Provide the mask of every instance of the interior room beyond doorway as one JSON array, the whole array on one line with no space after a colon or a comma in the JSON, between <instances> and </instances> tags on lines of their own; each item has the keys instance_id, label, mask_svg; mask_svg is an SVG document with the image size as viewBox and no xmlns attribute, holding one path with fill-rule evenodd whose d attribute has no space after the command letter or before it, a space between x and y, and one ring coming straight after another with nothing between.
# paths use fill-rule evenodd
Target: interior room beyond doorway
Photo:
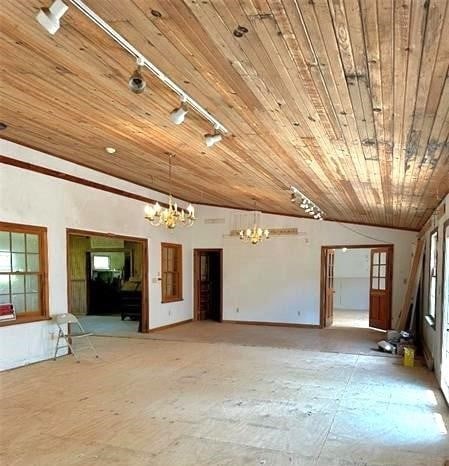
<instances>
[{"instance_id":1,"label":"interior room beyond doorway","mask_svg":"<svg viewBox=\"0 0 449 466\"><path fill-rule=\"evenodd\" d=\"M334 282L333 321L332 325L335 327L356 327L365 328L369 327L369 304L370 282L370 248L343 248L335 250L334 267Z\"/></svg>"},{"instance_id":2,"label":"interior room beyond doorway","mask_svg":"<svg viewBox=\"0 0 449 466\"><path fill-rule=\"evenodd\" d=\"M78 316L85 330L100 335L134 334L147 328L147 315L143 312L145 299L145 262L146 250L144 240L92 233L93 234L69 231L67 241L69 312Z\"/></svg>"},{"instance_id":3,"label":"interior room beyond doorway","mask_svg":"<svg viewBox=\"0 0 449 466\"><path fill-rule=\"evenodd\" d=\"M391 315L393 280L393 245L386 244L384 245L358 245L336 246L323 246L321 258L321 310L320 327L336 326L341 327L369 327L382 330L388 330L391 326Z\"/></svg>"}]
</instances>

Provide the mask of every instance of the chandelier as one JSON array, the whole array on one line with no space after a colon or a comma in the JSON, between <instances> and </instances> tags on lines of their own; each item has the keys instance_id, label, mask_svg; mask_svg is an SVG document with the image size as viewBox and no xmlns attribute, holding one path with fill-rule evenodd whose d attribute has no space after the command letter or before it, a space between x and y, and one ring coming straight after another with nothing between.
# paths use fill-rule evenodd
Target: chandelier
<instances>
[{"instance_id":1,"label":"chandelier","mask_svg":"<svg viewBox=\"0 0 449 466\"><path fill-rule=\"evenodd\" d=\"M174 229L178 224L178 223L184 226L191 226L196 221L194 208L191 203L187 207L185 212L184 209L178 209L177 203L173 201L172 196L170 191L168 199L168 207L163 207L157 202L152 205L146 205L145 210L145 217L152 226L164 226L168 229ZM169 154L169 183L171 188L171 178L172 166L171 159L176 155L172 154Z\"/></svg>"},{"instance_id":2,"label":"chandelier","mask_svg":"<svg viewBox=\"0 0 449 466\"><path fill-rule=\"evenodd\" d=\"M239 235L241 240L248 242L254 245L259 243L266 239L269 239L269 229L264 229L257 225L257 221L256 217L258 212L255 209L254 214L254 221L253 228L248 228L245 230L241 229Z\"/></svg>"}]
</instances>

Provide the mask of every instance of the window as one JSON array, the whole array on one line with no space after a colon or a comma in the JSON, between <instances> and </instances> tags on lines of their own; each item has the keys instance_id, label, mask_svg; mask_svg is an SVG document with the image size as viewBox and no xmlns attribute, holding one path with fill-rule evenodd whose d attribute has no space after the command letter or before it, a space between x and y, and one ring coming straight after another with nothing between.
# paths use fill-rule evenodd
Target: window
<instances>
[{"instance_id":1,"label":"window","mask_svg":"<svg viewBox=\"0 0 449 466\"><path fill-rule=\"evenodd\" d=\"M429 282L429 304L428 315L434 323L436 312L436 306L437 284L437 258L438 236L438 232L434 231L430 237L430 250L429 271L430 275Z\"/></svg>"},{"instance_id":2,"label":"window","mask_svg":"<svg viewBox=\"0 0 449 466\"><path fill-rule=\"evenodd\" d=\"M46 228L5 223L0 223L0 304L13 304L17 317L16 321L6 322L0 325L5 325L13 323L28 322L34 320L40 320L48 317L47 278L47 257Z\"/></svg>"},{"instance_id":3,"label":"window","mask_svg":"<svg viewBox=\"0 0 449 466\"><path fill-rule=\"evenodd\" d=\"M110 256L94 255L93 258L93 266L94 270L110 270Z\"/></svg>"},{"instance_id":4,"label":"window","mask_svg":"<svg viewBox=\"0 0 449 466\"><path fill-rule=\"evenodd\" d=\"M173 302L182 300L182 245L166 243L161 243L162 273L161 281L162 287L162 302Z\"/></svg>"}]
</instances>

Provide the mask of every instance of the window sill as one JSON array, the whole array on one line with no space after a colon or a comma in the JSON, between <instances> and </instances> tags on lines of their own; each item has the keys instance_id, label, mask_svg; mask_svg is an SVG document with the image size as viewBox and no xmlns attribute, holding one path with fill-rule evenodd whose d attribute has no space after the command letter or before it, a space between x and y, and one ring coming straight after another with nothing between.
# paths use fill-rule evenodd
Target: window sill
<instances>
[{"instance_id":1,"label":"window sill","mask_svg":"<svg viewBox=\"0 0 449 466\"><path fill-rule=\"evenodd\" d=\"M46 321L53 320L49 317L45 316L38 315L40 316L31 316L17 317L16 320L15 320L0 322L0 327L5 327L13 325L17 325L22 324L38 322L42 321Z\"/></svg>"},{"instance_id":2,"label":"window sill","mask_svg":"<svg viewBox=\"0 0 449 466\"><path fill-rule=\"evenodd\" d=\"M172 303L184 301L184 299L182 298L173 298L175 299L170 299L162 300L161 303L163 304L168 303Z\"/></svg>"},{"instance_id":3,"label":"window sill","mask_svg":"<svg viewBox=\"0 0 449 466\"><path fill-rule=\"evenodd\" d=\"M425 318L426 323L434 330L436 329L435 318L430 315L426 315Z\"/></svg>"}]
</instances>

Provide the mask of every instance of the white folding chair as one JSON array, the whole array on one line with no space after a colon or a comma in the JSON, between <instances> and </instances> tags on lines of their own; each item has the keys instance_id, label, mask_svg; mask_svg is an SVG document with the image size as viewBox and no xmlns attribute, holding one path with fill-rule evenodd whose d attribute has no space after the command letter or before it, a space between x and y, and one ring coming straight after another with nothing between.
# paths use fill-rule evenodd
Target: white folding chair
<instances>
[{"instance_id":1,"label":"white folding chair","mask_svg":"<svg viewBox=\"0 0 449 466\"><path fill-rule=\"evenodd\" d=\"M71 352L78 363L80 362L73 345L73 340L80 339L85 339L89 345L87 345L77 348L77 350L88 349L92 350L98 359L99 356L90 339L93 333L86 332L77 318L77 317L69 313L65 313L63 314L59 314L53 317L59 330L54 356L54 360L56 360L58 351L65 348L70 348ZM79 326L79 331L75 333L72 331L71 324ZM67 325L67 332L65 331L64 326ZM62 341L65 340L66 346ZM62 344L60 347L60 340Z\"/></svg>"}]
</instances>

